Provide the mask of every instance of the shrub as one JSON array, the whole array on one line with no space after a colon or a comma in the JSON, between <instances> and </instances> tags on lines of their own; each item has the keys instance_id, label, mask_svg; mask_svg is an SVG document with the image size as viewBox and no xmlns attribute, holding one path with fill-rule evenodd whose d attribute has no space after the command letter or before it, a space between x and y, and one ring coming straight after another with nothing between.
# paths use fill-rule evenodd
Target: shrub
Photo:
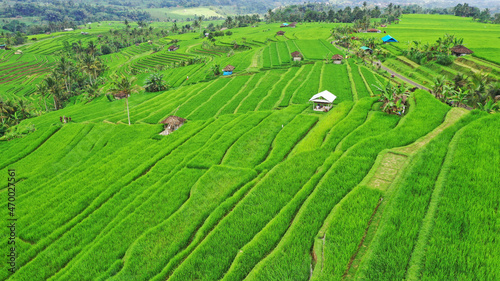
<instances>
[{"instance_id":1,"label":"shrub","mask_svg":"<svg viewBox=\"0 0 500 281\"><path fill-rule=\"evenodd\" d=\"M437 57L436 62L439 64L447 66L452 64L453 62L453 60L451 56L448 56L443 54L438 56Z\"/></svg>"}]
</instances>

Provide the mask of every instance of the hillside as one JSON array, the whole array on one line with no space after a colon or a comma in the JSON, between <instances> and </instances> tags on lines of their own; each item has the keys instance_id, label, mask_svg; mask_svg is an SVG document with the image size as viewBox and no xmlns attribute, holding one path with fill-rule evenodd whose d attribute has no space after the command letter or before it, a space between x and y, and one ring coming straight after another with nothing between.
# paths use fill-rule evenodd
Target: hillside
<instances>
[{"instance_id":1,"label":"hillside","mask_svg":"<svg viewBox=\"0 0 500 281\"><path fill-rule=\"evenodd\" d=\"M151 73L163 74L170 89L157 92L138 92L120 100L103 95L88 101L82 96L71 97L65 107L24 120L16 127L33 126L34 132L0 143L0 172L16 180L5 180L1 193L6 225L16 222L14 228L2 227L0 235L16 243L1 246L6 256L14 252L14 264L0 263L0 280L354 280L445 280L451 277L462 280L496 280L500 278L500 247L498 243L498 207L500 203L500 114L440 102L436 95L420 89L403 89L404 81L370 65L370 58L365 60L333 43L331 29L341 24L299 23L296 28L280 28L280 24L258 24L254 27L234 28L212 42L197 32L177 34L135 44L100 57L107 66L101 77L106 81L99 87L102 94L112 91L114 74L138 78L136 84L142 87ZM111 29L126 29L120 22L95 23L85 36L80 30L36 36L37 40L19 48L23 54L14 55L14 50L0 50L2 96L36 102L42 107L53 99L39 96L36 86L61 59L58 52L73 44L87 45L92 40L103 43ZM433 74L424 71L430 64L410 63L400 54L411 28L404 20L386 29L402 42L373 48L391 54L382 62L397 71L427 86ZM475 24L471 22L455 29L477 54L456 59L450 67L435 70L474 71L487 64L493 77L499 69L495 46L482 45L469 39ZM420 40L435 41L445 28L436 21L450 22L449 17L426 16L429 23L417 32ZM325 89L337 96L330 111L315 111L309 98ZM405 104L386 107L378 87L405 90ZM172 114L188 120L169 135L159 135L165 128L160 122ZM227 65L236 66L231 75L213 75ZM331 58L335 53L351 57L336 65ZM172 27L172 23L153 23L151 31ZM292 52L301 52L301 62L293 61ZM408 21L424 21L420 16L408 17ZM480 35L495 41L490 31ZM358 34L380 38L382 34ZM61 122L63 117L72 117L70 122ZM180 49L167 51L175 43ZM434 26L435 34L427 33Z\"/></svg>"}]
</instances>

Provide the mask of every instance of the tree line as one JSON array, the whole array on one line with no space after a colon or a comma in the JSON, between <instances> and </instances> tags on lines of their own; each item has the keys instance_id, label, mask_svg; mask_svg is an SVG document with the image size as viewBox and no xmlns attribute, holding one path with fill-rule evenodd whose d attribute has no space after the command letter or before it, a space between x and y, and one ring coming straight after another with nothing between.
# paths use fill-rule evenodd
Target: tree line
<instances>
[{"instance_id":1,"label":"tree line","mask_svg":"<svg viewBox=\"0 0 500 281\"><path fill-rule=\"evenodd\" d=\"M42 21L53 22L75 22L79 24L86 22L121 20L127 18L131 20L151 20L151 16L148 12L137 10L128 10L128 8L99 5L101 4L94 5L82 3L75 4L73 1L54 1L47 4L29 3L17 3L5 6L0 11L0 17L6 18L27 17L41 17Z\"/></svg>"},{"instance_id":2,"label":"tree line","mask_svg":"<svg viewBox=\"0 0 500 281\"><path fill-rule=\"evenodd\" d=\"M353 8L348 6L344 8L334 9L330 5L323 3L309 3L297 5L293 5L282 7L272 10L270 9L264 17L267 22L313 22L352 23L358 20L362 20L368 18L384 18L385 21L392 22L396 20L401 15L403 10L400 5L389 4L388 7L382 10L377 5L372 8L368 6L367 2L364 2L362 6L357 6Z\"/></svg>"}]
</instances>

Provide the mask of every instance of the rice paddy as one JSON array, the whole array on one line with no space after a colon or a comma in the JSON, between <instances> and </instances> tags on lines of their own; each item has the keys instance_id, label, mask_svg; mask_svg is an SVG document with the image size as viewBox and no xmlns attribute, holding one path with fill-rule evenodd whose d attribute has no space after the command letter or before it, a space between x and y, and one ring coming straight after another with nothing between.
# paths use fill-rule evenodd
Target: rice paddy
<instances>
[{"instance_id":1,"label":"rice paddy","mask_svg":"<svg viewBox=\"0 0 500 281\"><path fill-rule=\"evenodd\" d=\"M260 24L256 27L235 28L232 35L218 39L215 46L203 45L198 33L173 35L154 43L134 45L102 57L108 65L104 78L119 73L138 77L139 86L150 73L161 72L170 86L166 91L133 94L127 99L110 101L103 96L86 103L77 103L20 122L34 125L35 131L21 138L0 142L0 173L7 175L10 169L16 170L16 261L14 274L7 262L0 263L0 280L335 280L352 279L375 280L495 280L500 278L500 250L497 245L500 172L500 115L449 107L424 90L411 92L405 116L382 113L376 87L389 81L387 75L349 59L335 65L324 58L344 52L330 44L330 29L337 24L306 23L287 30L283 39L275 36L280 24ZM37 101L35 86L59 59L54 53L64 40L76 42L78 34L68 34L24 46L22 56L0 50L0 86L2 97ZM477 57L464 57L445 70L451 73L488 67L492 75L499 75L498 57L478 43ZM396 57L386 63L422 84L442 69L410 64ZM431 39L426 30L440 18L431 16L405 15L400 24L388 27L394 37L410 36L405 20L422 21L420 36ZM330 112L316 112L308 99L326 89L337 97ZM187 119L186 123L168 135L158 135L164 128L160 122L172 114ZM236 66L232 75L214 77L213 67ZM443 22L459 22L464 25L454 27L457 33L473 24L462 19L443 17ZM165 48L155 52L153 47L167 44L177 38L180 49L170 52ZM234 41L245 46L230 55L222 49ZM290 54L296 50L304 54L301 63L294 63ZM8 198L9 190L5 182L0 189L0 198ZM72 122L62 124L59 116L71 116ZM3 226L0 235L9 238L10 230ZM127 123L126 100L129 104L131 125ZM6 254L11 246L4 242L0 248ZM185 63L201 57L204 62ZM7 210L6 199L0 203Z\"/></svg>"}]
</instances>

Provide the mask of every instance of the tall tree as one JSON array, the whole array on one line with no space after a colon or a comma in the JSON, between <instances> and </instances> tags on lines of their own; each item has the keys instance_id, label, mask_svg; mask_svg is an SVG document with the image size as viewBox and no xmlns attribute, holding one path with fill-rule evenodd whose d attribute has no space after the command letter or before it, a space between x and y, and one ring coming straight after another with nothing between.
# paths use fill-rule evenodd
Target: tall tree
<instances>
[{"instance_id":1,"label":"tall tree","mask_svg":"<svg viewBox=\"0 0 500 281\"><path fill-rule=\"evenodd\" d=\"M128 100L131 94L138 92L139 88L137 85L133 85L137 78L133 77L129 78L123 75L119 76L115 75L111 78L113 79L112 84L112 88L109 90L113 96L126 99L126 104L128 120L128 124L131 125L130 118L130 114Z\"/></svg>"}]
</instances>

